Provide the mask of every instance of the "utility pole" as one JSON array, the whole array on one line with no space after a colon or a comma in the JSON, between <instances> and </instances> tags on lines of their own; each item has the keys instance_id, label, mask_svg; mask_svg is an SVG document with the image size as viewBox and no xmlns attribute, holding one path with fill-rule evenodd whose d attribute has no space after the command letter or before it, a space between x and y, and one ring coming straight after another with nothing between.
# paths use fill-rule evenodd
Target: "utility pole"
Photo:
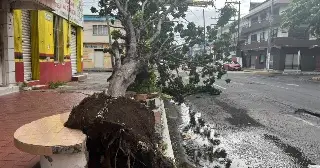
<instances>
[{"instance_id":1,"label":"utility pole","mask_svg":"<svg viewBox=\"0 0 320 168\"><path fill-rule=\"evenodd\" d=\"M241 57L240 42L240 25L241 21L240 23L241 17L241 1L237 1L239 2L227 2L225 3L234 4L238 4L238 9L239 7L238 12L238 30L237 34L238 32L237 36L238 40L237 38L237 44L236 51L237 57Z\"/></svg>"},{"instance_id":2,"label":"utility pole","mask_svg":"<svg viewBox=\"0 0 320 168\"><path fill-rule=\"evenodd\" d=\"M206 52L206 26L205 17L204 8L203 10L203 17L204 31L203 42L204 40L204 50L203 54L207 53Z\"/></svg>"},{"instance_id":3,"label":"utility pole","mask_svg":"<svg viewBox=\"0 0 320 168\"><path fill-rule=\"evenodd\" d=\"M239 0L238 6L239 4L238 17L238 37L237 46L236 53L237 57L241 57L240 41L240 23L241 15L240 17L241 11L241 3Z\"/></svg>"},{"instance_id":4,"label":"utility pole","mask_svg":"<svg viewBox=\"0 0 320 168\"><path fill-rule=\"evenodd\" d=\"M267 56L266 67L269 72L270 66L270 61L272 46L271 47L272 43L272 39L273 27L273 12L274 0L271 0L271 12L269 18L269 28L268 41Z\"/></svg>"}]
</instances>

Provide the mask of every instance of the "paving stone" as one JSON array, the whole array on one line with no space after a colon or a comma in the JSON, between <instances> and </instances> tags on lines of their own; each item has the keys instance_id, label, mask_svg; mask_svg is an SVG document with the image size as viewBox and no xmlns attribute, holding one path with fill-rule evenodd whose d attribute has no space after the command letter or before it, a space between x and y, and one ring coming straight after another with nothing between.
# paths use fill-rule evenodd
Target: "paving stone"
<instances>
[{"instance_id":1,"label":"paving stone","mask_svg":"<svg viewBox=\"0 0 320 168\"><path fill-rule=\"evenodd\" d=\"M66 112L70 112L73 106L77 105L86 95L78 93L67 93L49 92L31 91L29 92L23 92L0 96L0 130L1 134L0 139L0 168L12 168L15 164L17 168L18 167L26 167L31 168L40 161L38 156L37 156L21 152L14 146L13 139L13 135L16 130L21 126L41 118L58 114Z\"/></svg>"}]
</instances>

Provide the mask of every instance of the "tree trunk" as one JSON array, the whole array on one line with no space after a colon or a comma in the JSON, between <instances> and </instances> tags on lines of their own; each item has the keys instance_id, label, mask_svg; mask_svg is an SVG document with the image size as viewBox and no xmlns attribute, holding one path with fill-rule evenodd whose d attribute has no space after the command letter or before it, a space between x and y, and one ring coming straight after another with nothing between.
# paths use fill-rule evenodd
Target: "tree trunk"
<instances>
[{"instance_id":1,"label":"tree trunk","mask_svg":"<svg viewBox=\"0 0 320 168\"><path fill-rule=\"evenodd\" d=\"M139 70L139 62L135 60L131 60L126 63L122 65L119 69L116 69L109 83L108 89L107 90L107 94L113 97L116 97L125 96L126 91L129 86L129 85L133 83Z\"/></svg>"}]
</instances>

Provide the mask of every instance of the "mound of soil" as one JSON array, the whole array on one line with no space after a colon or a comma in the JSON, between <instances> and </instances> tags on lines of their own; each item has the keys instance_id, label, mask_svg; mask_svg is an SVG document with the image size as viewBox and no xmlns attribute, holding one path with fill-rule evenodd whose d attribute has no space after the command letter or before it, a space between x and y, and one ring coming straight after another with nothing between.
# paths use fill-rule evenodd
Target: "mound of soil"
<instances>
[{"instance_id":1,"label":"mound of soil","mask_svg":"<svg viewBox=\"0 0 320 168\"><path fill-rule=\"evenodd\" d=\"M122 97L116 98L109 97L103 93L97 93L82 100L79 105L73 108L71 112L68 120L64 125L69 128L82 130L87 136L87 146L89 153L89 168L105 167L106 168L114 168L118 167L123 168L141 168L145 167L156 168L169 168L173 167L172 162L163 156L156 147L156 140L154 126L155 124L153 112L150 110L143 104L129 98Z\"/></svg>"}]
</instances>

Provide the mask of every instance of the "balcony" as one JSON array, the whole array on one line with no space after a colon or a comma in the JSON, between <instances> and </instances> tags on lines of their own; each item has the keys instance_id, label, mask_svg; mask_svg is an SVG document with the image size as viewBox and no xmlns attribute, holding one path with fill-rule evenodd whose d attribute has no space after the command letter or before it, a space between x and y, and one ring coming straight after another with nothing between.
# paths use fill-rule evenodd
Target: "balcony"
<instances>
[{"instance_id":1,"label":"balcony","mask_svg":"<svg viewBox=\"0 0 320 168\"><path fill-rule=\"evenodd\" d=\"M314 46L320 46L320 41L317 40L301 39L290 37L277 37L272 39L272 46L275 47L306 47L310 48ZM243 51L252 50L262 50L267 48L268 46L268 42L266 41L262 41L264 42L253 42L250 44L242 45L241 48Z\"/></svg>"},{"instance_id":2,"label":"balcony","mask_svg":"<svg viewBox=\"0 0 320 168\"><path fill-rule=\"evenodd\" d=\"M244 34L248 34L252 32L255 32L262 29L269 27L269 20L262 20L264 21L254 23L249 27L243 27L241 33L241 34L246 35ZM273 25L277 25L280 24L281 20L281 16L277 15L279 16L274 16L274 18Z\"/></svg>"}]
</instances>

